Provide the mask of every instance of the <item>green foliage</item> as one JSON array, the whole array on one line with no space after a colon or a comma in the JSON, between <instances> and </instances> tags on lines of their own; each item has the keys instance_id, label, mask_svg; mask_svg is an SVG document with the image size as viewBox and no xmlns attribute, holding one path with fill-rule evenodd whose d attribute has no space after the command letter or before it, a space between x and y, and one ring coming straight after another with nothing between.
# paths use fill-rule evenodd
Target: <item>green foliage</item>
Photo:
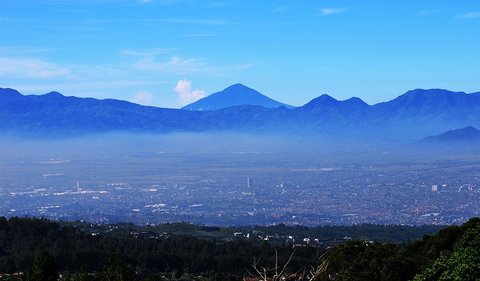
<instances>
[{"instance_id":1,"label":"green foliage","mask_svg":"<svg viewBox=\"0 0 480 281\"><path fill-rule=\"evenodd\" d=\"M95 279L91 274L90 276L87 272L83 271L82 271L74 273L70 278L69 278L65 281L94 281Z\"/></svg>"},{"instance_id":2,"label":"green foliage","mask_svg":"<svg viewBox=\"0 0 480 281\"><path fill-rule=\"evenodd\" d=\"M104 271L100 275L100 279L106 281L132 281L135 279L135 275L133 271L126 266L125 264L117 254L114 254L111 258Z\"/></svg>"},{"instance_id":3,"label":"green foliage","mask_svg":"<svg viewBox=\"0 0 480 281\"><path fill-rule=\"evenodd\" d=\"M65 272L65 280L92 280L93 276L102 276L105 280L119 278L127 281L133 268L137 279L144 280L148 275L161 276L169 276L173 271L178 279L185 275L203 276L205 280L219 278L228 278L218 280L241 280L247 268L251 267L252 257L262 257L265 262L272 263L274 255L274 247L269 244L257 244L243 240L223 241L212 239L201 239L189 236L163 237L158 239L136 238L130 235L119 234L115 236L103 235L93 236L71 227L62 227L57 223L39 219L21 218L11 218L0 223L0 244L3 252L0 256L0 272L21 272L27 270L33 263L32 254L43 248L48 249L49 253L54 257L60 272ZM291 263L293 270L310 264L318 254L316 248L306 247L299 250L295 258ZM287 259L291 251L291 246L280 246L278 250L280 259ZM115 252L126 267L120 266L109 257ZM91 274L77 274L81 268Z\"/></svg>"},{"instance_id":4,"label":"green foliage","mask_svg":"<svg viewBox=\"0 0 480 281\"><path fill-rule=\"evenodd\" d=\"M32 267L27 271L26 271L22 281L56 281L58 278L58 274L56 269L56 265L53 257L46 251L42 249L42 251L36 258L34 262Z\"/></svg>"},{"instance_id":5,"label":"green foliage","mask_svg":"<svg viewBox=\"0 0 480 281\"><path fill-rule=\"evenodd\" d=\"M25 218L12 218L8 220L0 217L0 273L26 272L21 279L25 281L52 281L58 278L57 269L63 274L61 281L84 281L197 280L242 280L252 265L254 257L267 265L275 264L276 248L278 255L278 261L283 264L289 257L292 251L291 245L261 243L240 239L227 240L213 239L202 239L190 236L169 236L152 239L148 236L135 238L127 232L114 229L118 233L94 236L69 226L63 226L46 220ZM409 244L399 244L372 242L362 240L350 241L329 249L324 256L326 248L297 247L294 256L285 272L291 273L306 272L312 267L321 255L326 260L327 270L321 278L339 281L346 280L398 281L409 280L421 281L440 280L477 280L480 275L480 219L473 219L463 225L445 228L435 234ZM223 230L219 228L202 228L202 231L215 233ZM182 231L199 228L191 225L182 225ZM287 232L288 226L280 225L275 230ZM2 280L20 280L13 276L2 277ZM132 225L123 225L123 229L137 228ZM306 230L301 227L294 227L298 233ZM40 253L33 261L34 253ZM354 225L352 231L359 231ZM384 235L392 237L396 235Z\"/></svg>"},{"instance_id":6,"label":"green foliage","mask_svg":"<svg viewBox=\"0 0 480 281\"><path fill-rule=\"evenodd\" d=\"M437 258L443 255L449 254L453 250L454 246L457 241L461 236L463 231L461 227L456 226L453 226L440 230L437 234L429 236L425 236L422 240L416 241L411 244L407 247L405 255L415 260L416 272L420 271L433 262Z\"/></svg>"},{"instance_id":7,"label":"green foliage","mask_svg":"<svg viewBox=\"0 0 480 281\"><path fill-rule=\"evenodd\" d=\"M373 243L361 241L351 241L332 249L327 256L329 263L328 273L336 280L385 280L392 281L409 280L422 281L445 280L479 280L480 274L480 219L473 219L461 226L453 226L440 230L437 234L425 237L406 246L390 244Z\"/></svg>"},{"instance_id":8,"label":"green foliage","mask_svg":"<svg viewBox=\"0 0 480 281\"><path fill-rule=\"evenodd\" d=\"M279 224L272 226L254 226L253 230L260 233L268 234L291 235L299 237L313 237L321 239L342 239L346 236L356 240L370 240L397 243L403 243L409 240L415 240L420 239L426 234L433 234L445 227L441 226L426 225L422 226L388 225L384 225L366 224L346 226L318 226L314 227L298 226L288 226L284 224ZM233 227L228 230L231 232L247 232L250 228L237 228Z\"/></svg>"},{"instance_id":9,"label":"green foliage","mask_svg":"<svg viewBox=\"0 0 480 281\"><path fill-rule=\"evenodd\" d=\"M399 247L393 244L388 244L374 243L363 241L352 241L341 245L329 252L327 259L329 262L328 273L336 280L386 280L390 281L401 280L406 280L412 275L410 261L401 259Z\"/></svg>"},{"instance_id":10,"label":"green foliage","mask_svg":"<svg viewBox=\"0 0 480 281\"><path fill-rule=\"evenodd\" d=\"M424 270L413 279L416 281L450 280L457 281L472 281L480 279L480 224L478 220L472 220L461 227L463 234L462 235L455 245L453 252L444 254L436 259Z\"/></svg>"}]
</instances>

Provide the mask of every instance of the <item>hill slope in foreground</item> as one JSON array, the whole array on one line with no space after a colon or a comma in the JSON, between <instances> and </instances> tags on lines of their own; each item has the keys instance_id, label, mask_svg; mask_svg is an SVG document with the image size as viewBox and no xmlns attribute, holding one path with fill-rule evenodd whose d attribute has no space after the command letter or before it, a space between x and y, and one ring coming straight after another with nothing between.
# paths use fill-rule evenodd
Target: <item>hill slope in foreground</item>
<instances>
[{"instance_id":1,"label":"hill slope in foreground","mask_svg":"<svg viewBox=\"0 0 480 281\"><path fill-rule=\"evenodd\" d=\"M164 233L158 237L152 237L156 227L137 229L131 225L109 225L99 226L74 223L67 226L45 220L13 218L9 220L0 217L0 269L2 280L21 280L10 273L24 271L23 280L57 280L58 271L62 272L60 280L261 280L252 266L266 268L267 277L274 275L276 260L283 269L282 280L305 280L300 278L315 273L318 280L475 280L480 274L480 218L472 219L463 225L444 228L437 233L411 243L396 244L360 239L347 240L333 247L294 244L255 242L248 239L202 239L190 236L177 236ZM367 226L342 227L355 238L357 232ZM102 229L107 231L86 233L85 229ZM208 228L203 231L221 231L214 228ZM313 273L309 268L319 269ZM290 227L292 232L299 227ZM391 229L397 232L399 226Z\"/></svg>"}]
</instances>

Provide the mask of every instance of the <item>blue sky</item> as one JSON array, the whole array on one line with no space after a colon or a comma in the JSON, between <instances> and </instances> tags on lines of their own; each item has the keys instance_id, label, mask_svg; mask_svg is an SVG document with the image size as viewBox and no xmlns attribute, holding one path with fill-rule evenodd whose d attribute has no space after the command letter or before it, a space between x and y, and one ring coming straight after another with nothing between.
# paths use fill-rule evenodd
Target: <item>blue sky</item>
<instances>
[{"instance_id":1,"label":"blue sky","mask_svg":"<svg viewBox=\"0 0 480 281\"><path fill-rule=\"evenodd\" d=\"M301 105L322 94L328 94L338 99L357 96L371 104L391 99L413 88L444 88L457 91L480 92L480 1L414 0L395 1L365 0L335 1L321 0L315 1L153 0L24 0L20 1L0 1L0 87L13 87L26 94L39 94L54 91L76 96L123 99L150 105L166 107L179 107L198 98L218 91L234 83L242 83L280 101L294 105Z\"/></svg>"}]
</instances>

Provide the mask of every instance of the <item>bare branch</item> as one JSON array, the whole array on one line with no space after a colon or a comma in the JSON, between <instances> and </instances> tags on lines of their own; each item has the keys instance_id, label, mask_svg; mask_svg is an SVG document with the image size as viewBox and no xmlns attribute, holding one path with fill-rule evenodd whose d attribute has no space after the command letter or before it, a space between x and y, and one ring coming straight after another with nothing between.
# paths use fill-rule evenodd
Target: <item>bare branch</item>
<instances>
[{"instance_id":1,"label":"bare branch","mask_svg":"<svg viewBox=\"0 0 480 281\"><path fill-rule=\"evenodd\" d=\"M313 281L323 273L327 271L326 270L328 265L328 260L324 260L321 262L320 262L325 255L327 253L325 253L318 258L318 262L316 267L312 266L312 267L307 276L308 280L307 278L308 281Z\"/></svg>"},{"instance_id":2,"label":"bare branch","mask_svg":"<svg viewBox=\"0 0 480 281\"><path fill-rule=\"evenodd\" d=\"M284 265L280 273L280 276L284 274L284 272L291 261L296 251L296 249L294 249L289 257L289 258L285 264Z\"/></svg>"},{"instance_id":3,"label":"bare branch","mask_svg":"<svg viewBox=\"0 0 480 281\"><path fill-rule=\"evenodd\" d=\"M275 263L273 267L266 267L260 265L260 259L253 258L252 268L254 269L253 274L247 270L247 271L255 280L260 281L276 281L285 280L289 278L296 278L296 280L302 280L313 281L322 276L326 272L328 264L328 260L324 259L325 253L320 256L315 266L311 266L309 271L305 266L296 272L289 276L286 276L285 274L287 268L291 262L296 252L296 249L293 250L288 259L281 267L279 264L279 256L278 251L279 250L275 249ZM248 280L244 278L244 281L249 281ZM282 269L279 271L280 267Z\"/></svg>"},{"instance_id":4,"label":"bare branch","mask_svg":"<svg viewBox=\"0 0 480 281\"><path fill-rule=\"evenodd\" d=\"M278 252L276 248L275 251L275 272L274 281L277 278L278 274Z\"/></svg>"}]
</instances>

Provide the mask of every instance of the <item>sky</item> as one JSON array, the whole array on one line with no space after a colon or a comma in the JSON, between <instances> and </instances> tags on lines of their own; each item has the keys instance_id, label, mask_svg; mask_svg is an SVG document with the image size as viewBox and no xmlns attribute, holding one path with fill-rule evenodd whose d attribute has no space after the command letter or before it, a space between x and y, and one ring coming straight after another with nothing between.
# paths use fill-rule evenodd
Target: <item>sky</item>
<instances>
[{"instance_id":1,"label":"sky","mask_svg":"<svg viewBox=\"0 0 480 281\"><path fill-rule=\"evenodd\" d=\"M356 95L370 104L390 100L414 88L442 88L457 91L480 92L480 1L466 0L405 0L401 1L369 0L306 1L234 0L28 0L16 1L0 0L0 87L17 89L24 94L43 94L54 90L68 96L122 99L146 105L177 108L237 83L241 83L279 101L296 106L302 105L321 94L329 94L340 101Z\"/></svg>"}]
</instances>

